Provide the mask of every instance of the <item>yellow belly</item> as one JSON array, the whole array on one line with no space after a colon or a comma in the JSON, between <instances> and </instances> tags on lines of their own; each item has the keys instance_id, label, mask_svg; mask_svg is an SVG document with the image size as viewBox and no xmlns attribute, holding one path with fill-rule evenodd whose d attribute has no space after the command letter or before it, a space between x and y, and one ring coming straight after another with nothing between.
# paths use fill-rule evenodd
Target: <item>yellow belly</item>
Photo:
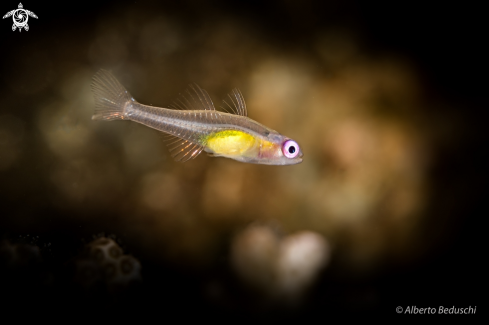
<instances>
[{"instance_id":1,"label":"yellow belly","mask_svg":"<svg viewBox=\"0 0 489 325\"><path fill-rule=\"evenodd\" d=\"M255 137L247 133L241 131L233 130L225 130L209 135L206 140L206 146L218 155L233 156L242 155L255 146L256 141Z\"/></svg>"}]
</instances>

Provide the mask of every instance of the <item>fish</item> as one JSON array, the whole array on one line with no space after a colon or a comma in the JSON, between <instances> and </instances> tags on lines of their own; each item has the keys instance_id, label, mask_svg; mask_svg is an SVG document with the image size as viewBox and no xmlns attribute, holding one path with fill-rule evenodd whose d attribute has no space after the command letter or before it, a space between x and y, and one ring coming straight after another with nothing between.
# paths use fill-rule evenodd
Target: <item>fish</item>
<instances>
[{"instance_id":1,"label":"fish","mask_svg":"<svg viewBox=\"0 0 489 325\"><path fill-rule=\"evenodd\" d=\"M182 94L167 108L163 108L145 105L136 101L130 94L109 71L101 69L93 76L91 87L95 101L95 110L91 120L127 120L139 123L162 132L170 138L169 147L171 155L176 161L184 162L195 158L203 151L214 157L223 157L246 163L270 165L291 165L301 163L303 155L301 148L297 142L247 117L247 108L243 96L239 90L235 88L228 96L228 100L223 100L225 112L216 110L209 94L196 84L190 84L189 88Z\"/></svg>"}]
</instances>

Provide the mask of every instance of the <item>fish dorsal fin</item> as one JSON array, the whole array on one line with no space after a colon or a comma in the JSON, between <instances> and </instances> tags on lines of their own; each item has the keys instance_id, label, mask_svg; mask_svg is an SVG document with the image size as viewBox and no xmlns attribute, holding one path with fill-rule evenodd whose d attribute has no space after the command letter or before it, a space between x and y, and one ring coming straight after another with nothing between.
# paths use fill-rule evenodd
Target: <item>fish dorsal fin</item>
<instances>
[{"instance_id":1,"label":"fish dorsal fin","mask_svg":"<svg viewBox=\"0 0 489 325\"><path fill-rule=\"evenodd\" d=\"M230 94L228 94L229 99L231 103L231 104L227 102L229 101L223 100L224 106L220 106L229 113L243 116L247 116L247 111L246 104L244 98L239 90L240 89L234 88ZM227 110L230 109L231 111Z\"/></svg>"},{"instance_id":2,"label":"fish dorsal fin","mask_svg":"<svg viewBox=\"0 0 489 325\"><path fill-rule=\"evenodd\" d=\"M170 135L168 135L168 139L166 139L169 150L171 154L175 161L181 162L185 162L191 159L195 159L202 151L205 147L187 140L183 139Z\"/></svg>"},{"instance_id":3,"label":"fish dorsal fin","mask_svg":"<svg viewBox=\"0 0 489 325\"><path fill-rule=\"evenodd\" d=\"M182 110L216 110L211 99L207 92L194 83L195 84L190 84L188 89L184 93L180 93L179 97L169 107Z\"/></svg>"}]
</instances>

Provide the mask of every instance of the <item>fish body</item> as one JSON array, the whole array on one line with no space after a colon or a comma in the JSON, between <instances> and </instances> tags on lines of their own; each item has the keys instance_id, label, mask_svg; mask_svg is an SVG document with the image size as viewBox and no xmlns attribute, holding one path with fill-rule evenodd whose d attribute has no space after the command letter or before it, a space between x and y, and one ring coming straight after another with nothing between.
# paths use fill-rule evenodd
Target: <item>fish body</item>
<instances>
[{"instance_id":1,"label":"fish body","mask_svg":"<svg viewBox=\"0 0 489 325\"><path fill-rule=\"evenodd\" d=\"M212 156L230 158L241 162L274 165L287 165L301 163L302 152L296 142L261 124L251 119L246 116L246 105L240 92L235 89L229 97L234 107L225 102L234 113L216 111L208 93L196 85L192 85L185 95L181 95L174 104L174 109L154 107L141 104L135 100L113 75L104 70L100 70L93 78L92 87L96 103L96 108L92 120L130 120L150 127L165 133L174 138L169 145L173 157L180 162L195 158L204 150Z\"/></svg>"}]
</instances>

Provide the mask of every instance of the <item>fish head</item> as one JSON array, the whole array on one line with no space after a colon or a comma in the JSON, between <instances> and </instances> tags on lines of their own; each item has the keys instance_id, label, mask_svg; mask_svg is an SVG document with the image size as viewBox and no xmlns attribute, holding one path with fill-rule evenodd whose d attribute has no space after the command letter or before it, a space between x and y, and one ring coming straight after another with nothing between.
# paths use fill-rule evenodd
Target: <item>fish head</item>
<instances>
[{"instance_id":1,"label":"fish head","mask_svg":"<svg viewBox=\"0 0 489 325\"><path fill-rule=\"evenodd\" d=\"M302 162L303 153L301 148L297 142L287 137L277 133L270 133L266 140L262 140L260 147L260 151L258 155L256 163L272 165L290 165L297 164Z\"/></svg>"}]
</instances>

